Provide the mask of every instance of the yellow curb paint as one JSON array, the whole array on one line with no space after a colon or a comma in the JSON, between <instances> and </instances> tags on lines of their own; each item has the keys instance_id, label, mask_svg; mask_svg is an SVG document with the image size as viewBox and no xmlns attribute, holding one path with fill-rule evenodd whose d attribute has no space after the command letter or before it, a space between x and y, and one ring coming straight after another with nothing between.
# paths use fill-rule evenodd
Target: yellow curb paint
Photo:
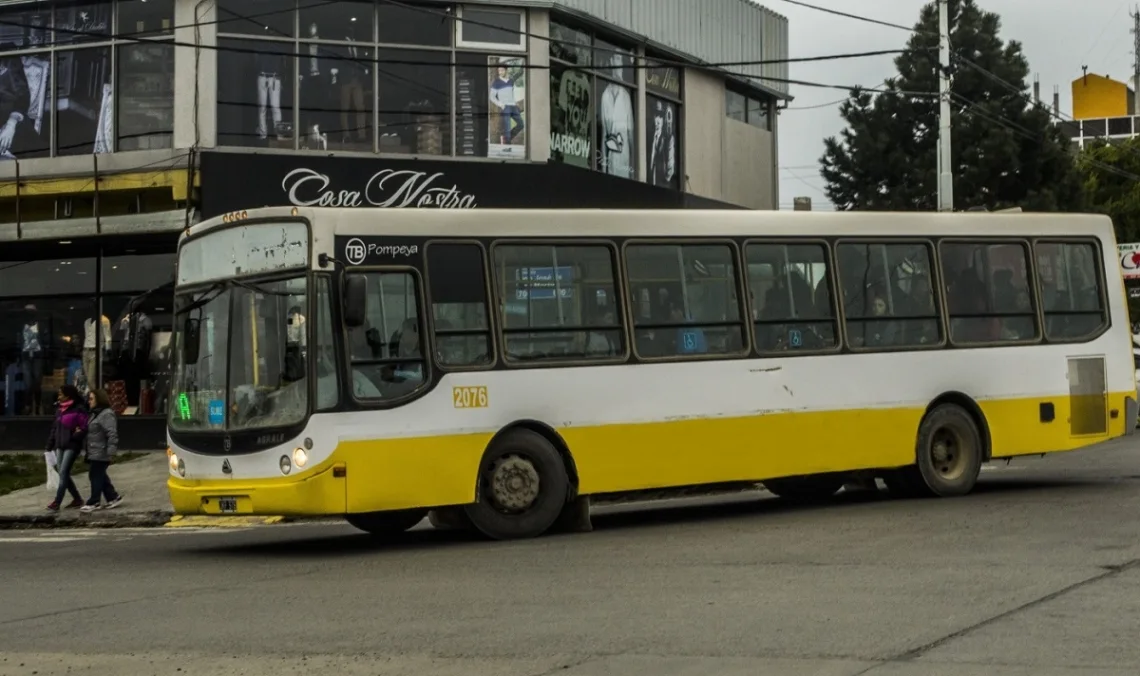
<instances>
[{"instance_id":1,"label":"yellow curb paint","mask_svg":"<svg viewBox=\"0 0 1140 676\"><path fill-rule=\"evenodd\" d=\"M281 522L285 518L281 516L240 516L224 517L202 516L188 516L176 515L164 526L170 528L239 528L262 525L269 525Z\"/></svg>"}]
</instances>

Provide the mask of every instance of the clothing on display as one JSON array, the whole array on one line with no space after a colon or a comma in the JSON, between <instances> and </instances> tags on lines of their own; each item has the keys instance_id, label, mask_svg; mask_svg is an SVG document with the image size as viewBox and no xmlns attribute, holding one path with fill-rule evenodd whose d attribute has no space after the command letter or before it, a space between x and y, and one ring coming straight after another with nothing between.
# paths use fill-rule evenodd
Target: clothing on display
<instances>
[{"instance_id":1,"label":"clothing on display","mask_svg":"<svg viewBox=\"0 0 1140 676\"><path fill-rule=\"evenodd\" d=\"M523 117L516 98L514 78L500 73L490 85L490 102L500 111L499 143L503 145L511 144L514 140L525 128Z\"/></svg>"},{"instance_id":2,"label":"clothing on display","mask_svg":"<svg viewBox=\"0 0 1140 676\"><path fill-rule=\"evenodd\" d=\"M111 336L112 332L110 320L103 315L97 323L94 319L87 319L84 324L84 338L82 358L82 369L86 383L90 385L95 383L97 379L97 364L101 360L100 353L105 356L111 353ZM81 392L85 392L84 388L80 387Z\"/></svg>"},{"instance_id":3,"label":"clothing on display","mask_svg":"<svg viewBox=\"0 0 1140 676\"><path fill-rule=\"evenodd\" d=\"M599 111L602 137L600 141L602 156L602 169L606 174L630 178L634 178L634 161L633 157L635 120L632 98L628 89L618 84L609 83L602 94Z\"/></svg>"},{"instance_id":4,"label":"clothing on display","mask_svg":"<svg viewBox=\"0 0 1140 676\"><path fill-rule=\"evenodd\" d=\"M281 54L260 52L254 55L257 73L258 111L258 136L262 139L268 138L270 131L268 124L271 118L273 125L272 134L281 136L282 112L281 103L282 79L289 76L290 71L286 57ZM266 49L278 49L277 45L270 43Z\"/></svg>"}]
</instances>

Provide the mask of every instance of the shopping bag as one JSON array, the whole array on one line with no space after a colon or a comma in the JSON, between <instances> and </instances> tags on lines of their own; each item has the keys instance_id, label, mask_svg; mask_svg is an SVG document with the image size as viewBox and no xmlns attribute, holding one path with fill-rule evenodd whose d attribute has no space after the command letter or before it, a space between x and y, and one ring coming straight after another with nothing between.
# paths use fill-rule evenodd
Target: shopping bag
<instances>
[{"instance_id":1,"label":"shopping bag","mask_svg":"<svg viewBox=\"0 0 1140 676\"><path fill-rule=\"evenodd\" d=\"M53 492L58 489L60 482L60 475L56 468L58 464L58 459L57 454L53 451L48 451L44 453L46 469L46 486L49 492Z\"/></svg>"}]
</instances>

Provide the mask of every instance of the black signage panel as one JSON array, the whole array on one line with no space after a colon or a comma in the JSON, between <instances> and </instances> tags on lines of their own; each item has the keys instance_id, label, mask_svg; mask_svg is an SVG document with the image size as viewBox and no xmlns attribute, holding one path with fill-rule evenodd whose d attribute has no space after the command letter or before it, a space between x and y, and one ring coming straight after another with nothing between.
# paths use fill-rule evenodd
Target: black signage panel
<instances>
[{"instance_id":1,"label":"black signage panel","mask_svg":"<svg viewBox=\"0 0 1140 676\"><path fill-rule=\"evenodd\" d=\"M207 218L234 211L267 206L378 208L631 208L660 209L683 208L692 203L679 191L560 164L504 163L239 153L205 152L201 159L202 216ZM703 208L736 208L726 204L708 200Z\"/></svg>"}]
</instances>

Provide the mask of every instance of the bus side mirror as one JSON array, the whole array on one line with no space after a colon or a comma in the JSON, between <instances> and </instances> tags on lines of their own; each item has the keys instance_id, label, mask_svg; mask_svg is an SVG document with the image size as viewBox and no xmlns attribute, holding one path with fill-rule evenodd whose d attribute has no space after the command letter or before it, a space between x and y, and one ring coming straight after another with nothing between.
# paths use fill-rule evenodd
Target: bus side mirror
<instances>
[{"instance_id":1,"label":"bus side mirror","mask_svg":"<svg viewBox=\"0 0 1140 676\"><path fill-rule=\"evenodd\" d=\"M344 277L344 291L343 295L344 313L344 320L347 327L352 328L358 328L364 326L366 319L366 296L367 290L366 279L363 275L351 274Z\"/></svg>"},{"instance_id":2,"label":"bus side mirror","mask_svg":"<svg viewBox=\"0 0 1140 676\"><path fill-rule=\"evenodd\" d=\"M182 350L183 362L188 364L197 362L199 356L200 344L200 321L189 317L184 320L183 327Z\"/></svg>"}]
</instances>

